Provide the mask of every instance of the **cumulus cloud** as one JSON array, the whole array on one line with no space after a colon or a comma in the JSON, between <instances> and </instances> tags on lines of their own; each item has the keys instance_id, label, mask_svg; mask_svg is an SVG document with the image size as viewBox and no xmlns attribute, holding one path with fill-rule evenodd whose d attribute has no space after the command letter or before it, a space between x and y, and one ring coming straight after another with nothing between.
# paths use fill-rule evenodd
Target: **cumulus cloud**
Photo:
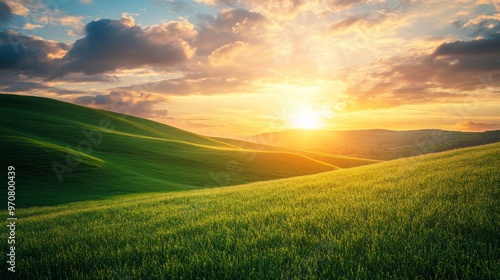
<instances>
[{"instance_id":1,"label":"cumulus cloud","mask_svg":"<svg viewBox=\"0 0 500 280\"><path fill-rule=\"evenodd\" d=\"M189 60L193 55L195 51L186 40L190 39L194 30L193 25L173 22L144 29L134 23L133 18L127 17L118 20L102 19L88 23L85 28L86 37L76 41L71 49L62 59L62 66L54 77L64 76L69 73L79 72L88 75L110 72L119 69L131 69L150 65L171 66Z\"/></svg>"},{"instance_id":2,"label":"cumulus cloud","mask_svg":"<svg viewBox=\"0 0 500 280\"><path fill-rule=\"evenodd\" d=\"M172 79L139 85L139 88L154 88L152 92L176 95L199 94L219 94L239 92L250 92L255 79L270 78L280 72L274 66L287 64L280 58L278 63L272 59L273 45L266 38L267 18L261 14L240 8L221 9L216 16L207 18L196 27L187 20L175 21L144 27L137 25L131 15L124 13L120 20L102 19L90 22L85 27L85 36L71 45L49 41L8 31L0 42L0 71L31 77L38 77L50 82L59 81L70 83L93 82L116 82L119 78L114 75L123 70L147 67L160 71L176 72L182 74L182 78ZM83 17L65 17L59 16L56 23L63 25L79 24ZM123 88L129 92L136 92L137 85Z\"/></svg>"},{"instance_id":3,"label":"cumulus cloud","mask_svg":"<svg viewBox=\"0 0 500 280\"><path fill-rule=\"evenodd\" d=\"M263 40L265 24L267 21L265 17L261 14L256 12L252 12L245 9L236 8L234 9L224 9L214 18L199 28L199 33L195 40L194 44L196 45L198 54L203 55L209 55L215 50L227 44L230 44L239 41L251 43L257 43Z\"/></svg>"},{"instance_id":4,"label":"cumulus cloud","mask_svg":"<svg viewBox=\"0 0 500 280\"><path fill-rule=\"evenodd\" d=\"M349 83L347 91L350 95L350 106L354 108L365 107L375 108L380 107L390 107L408 104L423 104L435 102L465 102L478 96L471 97L471 93L476 90L500 87L500 34L496 34L487 38L465 41L457 41L440 44L431 54L389 60L376 66L372 65L365 69L347 70L339 77ZM495 93L488 90L490 95Z\"/></svg>"},{"instance_id":5,"label":"cumulus cloud","mask_svg":"<svg viewBox=\"0 0 500 280\"><path fill-rule=\"evenodd\" d=\"M487 56L500 56L500 33L491 35L491 38L487 38L469 41L457 41L450 43L445 43L441 45L435 50L434 55L435 57L444 56L450 56L459 58L459 56L478 56L482 55ZM497 64L498 67L497 70L500 69L500 65Z\"/></svg>"},{"instance_id":6,"label":"cumulus cloud","mask_svg":"<svg viewBox=\"0 0 500 280\"><path fill-rule=\"evenodd\" d=\"M218 5L219 12L216 16L198 15L196 27L186 19L149 26L138 26L131 14L122 14L121 20L101 19L83 25L81 17L58 15L53 19L55 24L66 26L81 26L84 31L81 35L73 30L68 31L73 35L84 36L71 46L11 32L8 40L0 38L0 72L41 78L33 82L51 83L117 82L118 76L139 73L142 67L158 73L164 71L176 76L165 80L155 76L153 82L113 89L107 96L115 101L137 99L141 92L170 95L219 94L258 92L262 85L282 84L288 81L312 83L319 79L330 79L339 68L329 67L339 61L332 46L338 41L354 45L349 32L360 28L401 23L390 12L396 8L418 2L409 0L377 1L318 0L314 1L286 0L259 0L255 1L231 0L199 0L210 5ZM442 44L424 54L405 53L408 47L382 33L374 48L384 54L384 59L390 56L379 43L394 46L395 51L402 55L397 59L379 60L365 68L348 69L342 79L347 85L346 94L351 95L351 102L373 107L396 106L407 104L423 104L438 101L458 101L469 96L464 91L471 91L483 86L485 81L490 86L496 86L500 80L499 36L497 15L481 15L471 14L472 19L463 21L458 28L465 28L480 37L467 41L453 41ZM278 11L282 14L304 11L311 8L304 16L285 22L276 19L270 11ZM98 101L104 97L89 96L78 101L94 106L105 106ZM29 84L21 84L6 90L29 88ZM352 73L364 73L365 77L352 79ZM42 16L35 23L52 23ZM372 45L367 43L361 51L368 53ZM333 18L331 11L345 10ZM390 29L391 34L398 36L396 29ZM372 56L366 60L376 61ZM12 43L12 39L23 43ZM321 9L324 14L313 9ZM38 85L31 84L33 90Z\"/></svg>"},{"instance_id":7,"label":"cumulus cloud","mask_svg":"<svg viewBox=\"0 0 500 280\"><path fill-rule=\"evenodd\" d=\"M11 31L2 31L0 34L0 72L7 72L11 71L22 75L45 77L57 68L57 63L54 59L67 52L71 47L64 43L44 40L40 38L24 35Z\"/></svg>"},{"instance_id":8,"label":"cumulus cloud","mask_svg":"<svg viewBox=\"0 0 500 280\"><path fill-rule=\"evenodd\" d=\"M153 94L133 93L121 91L112 91L108 94L92 95L82 96L75 98L74 102L78 104L100 109L108 110L147 118L153 118L164 117L168 114L167 110L154 108L156 105L166 101L164 98L152 95Z\"/></svg>"},{"instance_id":9,"label":"cumulus cloud","mask_svg":"<svg viewBox=\"0 0 500 280\"><path fill-rule=\"evenodd\" d=\"M420 64L429 66L427 67L435 70L429 69L428 75L434 75L443 86L452 87L454 82L460 81L459 77L455 76L455 81L446 78L452 75L459 75L466 80L470 82L469 84L458 83L460 89L469 90L475 89L475 85L477 85L477 79L474 75L490 74L495 73L500 71L500 33L490 35L488 38L484 38L468 41L456 41L449 43L444 43L437 47L430 58L422 58ZM439 79L438 74L443 75L443 79ZM462 74L469 75L468 79Z\"/></svg>"},{"instance_id":10,"label":"cumulus cloud","mask_svg":"<svg viewBox=\"0 0 500 280\"><path fill-rule=\"evenodd\" d=\"M230 44L223 45L223 46L213 51L208 58L210 63L213 65L225 65L229 64L234 63L237 58L243 54L250 48L250 45L245 42L237 41Z\"/></svg>"},{"instance_id":11,"label":"cumulus cloud","mask_svg":"<svg viewBox=\"0 0 500 280\"><path fill-rule=\"evenodd\" d=\"M468 41L457 41L448 43L444 43L437 47L434 52L430 57L423 57L411 67L410 65L402 65L394 68L409 82L435 82L438 87L467 91L471 91L483 87L496 87L500 86L500 82L498 78L500 77L500 32L487 38ZM490 81L485 84L486 77L490 77ZM420 74L414 73L420 69Z\"/></svg>"},{"instance_id":12,"label":"cumulus cloud","mask_svg":"<svg viewBox=\"0 0 500 280\"><path fill-rule=\"evenodd\" d=\"M263 15L243 9L236 9L224 9L217 15L200 24L196 32L189 32L181 36L191 38L192 45L197 48L196 57L196 62L191 65L185 64L182 77L123 87L118 89L130 92L146 92L170 95L204 95L246 93L256 89L255 85L261 79L269 79L275 76L278 71L273 67L277 65L270 54L273 46L263 37L266 19ZM171 33L182 34L181 30L187 30L180 25L172 25L168 27L179 31L170 31ZM164 33L157 27L150 27L150 33ZM158 35L154 36L159 40L165 40Z\"/></svg>"}]
</instances>

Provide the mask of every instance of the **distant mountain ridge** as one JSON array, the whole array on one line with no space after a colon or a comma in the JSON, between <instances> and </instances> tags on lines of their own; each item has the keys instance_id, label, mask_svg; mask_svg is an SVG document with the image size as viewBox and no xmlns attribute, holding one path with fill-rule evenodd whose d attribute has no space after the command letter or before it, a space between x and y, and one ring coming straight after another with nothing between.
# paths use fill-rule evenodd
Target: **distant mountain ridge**
<instances>
[{"instance_id":1,"label":"distant mountain ridge","mask_svg":"<svg viewBox=\"0 0 500 280\"><path fill-rule=\"evenodd\" d=\"M321 152L356 157L384 160L388 160L462 148L500 142L500 130L481 132L470 132L448 131L436 129L411 130L407 131L396 131L380 129L343 131L311 130L300 130L296 129L278 132L264 133L250 138L264 144L296 149Z\"/></svg>"}]
</instances>

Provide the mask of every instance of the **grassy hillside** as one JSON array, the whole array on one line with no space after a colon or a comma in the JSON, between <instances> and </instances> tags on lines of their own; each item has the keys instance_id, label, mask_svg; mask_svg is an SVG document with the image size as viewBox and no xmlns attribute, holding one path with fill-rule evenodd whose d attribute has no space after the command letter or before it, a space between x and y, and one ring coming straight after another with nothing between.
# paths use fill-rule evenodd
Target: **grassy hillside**
<instances>
[{"instance_id":1,"label":"grassy hillside","mask_svg":"<svg viewBox=\"0 0 500 280\"><path fill-rule=\"evenodd\" d=\"M236 279L244 278L267 279L497 279L500 274L500 203L500 143L484 146L388 162L308 176L223 188L156 195L141 195L103 201L75 203L61 206L24 209L18 212L20 233L18 276L24 279ZM5 279L6 273L4 268L0 278Z\"/></svg>"},{"instance_id":2,"label":"grassy hillside","mask_svg":"<svg viewBox=\"0 0 500 280\"><path fill-rule=\"evenodd\" d=\"M255 136L253 139L257 139L259 143L275 146L285 147L302 150L325 152L325 153L382 160L388 160L456 149L500 142L500 131L472 132L447 131L434 129L402 131L396 131L377 129L369 130L343 131L304 130L296 129L279 132L267 133Z\"/></svg>"},{"instance_id":3,"label":"grassy hillside","mask_svg":"<svg viewBox=\"0 0 500 280\"><path fill-rule=\"evenodd\" d=\"M159 191L173 191L230 185L310 174L337 169L336 166L302 155L281 151L261 151L245 150L217 140L144 119L101 110L97 110L45 98L0 94L0 148L3 170L9 165L16 166L18 183L21 187L18 196L19 207L38 205L52 205L65 202L97 199L122 194ZM0 198L6 197L2 192Z\"/></svg>"},{"instance_id":4,"label":"grassy hillside","mask_svg":"<svg viewBox=\"0 0 500 280\"><path fill-rule=\"evenodd\" d=\"M271 146L259 143L248 141L244 141L235 139L219 138L214 138L215 139L225 143L244 149L260 151L278 151L289 152L302 155L317 160L334 165L341 168L348 168L371 164L381 162L380 160L374 160L362 158L350 157L312 151L301 150L279 147Z\"/></svg>"}]
</instances>

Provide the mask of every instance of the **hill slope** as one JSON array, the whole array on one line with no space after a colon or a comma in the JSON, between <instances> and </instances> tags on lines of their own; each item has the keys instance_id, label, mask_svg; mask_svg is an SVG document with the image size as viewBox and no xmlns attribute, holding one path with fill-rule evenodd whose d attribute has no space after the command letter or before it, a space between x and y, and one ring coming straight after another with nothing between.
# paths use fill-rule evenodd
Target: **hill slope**
<instances>
[{"instance_id":1,"label":"hill slope","mask_svg":"<svg viewBox=\"0 0 500 280\"><path fill-rule=\"evenodd\" d=\"M86 202L67 205L21 210L18 222L24 236L19 250L19 275L24 279L49 279L60 278L83 279L97 278L162 279L238 279L242 277L256 279L354 279L498 279L500 248L498 232L500 225L500 144L488 145L307 176L226 188L157 195L144 195L98 202Z\"/></svg>"},{"instance_id":2,"label":"hill slope","mask_svg":"<svg viewBox=\"0 0 500 280\"><path fill-rule=\"evenodd\" d=\"M238 147L244 149L260 151L277 151L288 152L298 154L317 160L334 165L341 168L348 168L366 165L381 162L380 160L373 160L369 159L352 157L342 156L320 152L300 150L266 145L264 144L247 141L232 139L212 137L213 139Z\"/></svg>"},{"instance_id":3,"label":"hill slope","mask_svg":"<svg viewBox=\"0 0 500 280\"><path fill-rule=\"evenodd\" d=\"M261 134L253 137L253 139L258 139L260 143L274 146L285 147L302 150L315 151L340 155L383 160L388 160L456 149L500 142L500 130L495 131L477 132L469 132L449 131L433 129L402 131L395 131L378 129L368 130L346 131L302 130L296 129L285 131Z\"/></svg>"},{"instance_id":4,"label":"hill slope","mask_svg":"<svg viewBox=\"0 0 500 280\"><path fill-rule=\"evenodd\" d=\"M280 151L256 151L241 149L226 143L141 118L88 108L45 98L0 94L0 151L3 161L3 170L10 165L16 167L20 187L18 197L20 208L35 205L50 205L74 201L88 200L123 194L158 191L171 191L240 184L250 182L310 174L337 169L337 167L302 155Z\"/></svg>"}]
</instances>

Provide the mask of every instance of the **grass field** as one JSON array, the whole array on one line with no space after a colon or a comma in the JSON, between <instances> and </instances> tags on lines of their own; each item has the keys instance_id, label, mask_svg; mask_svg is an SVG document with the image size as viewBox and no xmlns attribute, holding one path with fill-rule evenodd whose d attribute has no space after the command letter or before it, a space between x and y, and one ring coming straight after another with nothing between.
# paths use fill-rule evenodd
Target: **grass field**
<instances>
[{"instance_id":1,"label":"grass field","mask_svg":"<svg viewBox=\"0 0 500 280\"><path fill-rule=\"evenodd\" d=\"M235 139L217 138L212 138L222 142L238 147L249 150L262 151L277 151L293 153L298 154L336 166L342 168L348 168L381 162L381 160L374 160L362 158L350 157L319 152L314 151L300 150L288 148L271 146L260 143L239 140Z\"/></svg>"},{"instance_id":2,"label":"grass field","mask_svg":"<svg viewBox=\"0 0 500 280\"><path fill-rule=\"evenodd\" d=\"M331 156L315 158L313 154L282 150L259 150L245 149L214 139L141 118L88 108L45 98L0 94L0 149L3 169L12 164L18 170L19 196L19 207L38 206L106 198L111 196L134 193L178 191L232 185L311 174L338 169L332 162L348 167L370 164L375 161L352 158ZM2 192L0 198L6 197Z\"/></svg>"},{"instance_id":3,"label":"grass field","mask_svg":"<svg viewBox=\"0 0 500 280\"><path fill-rule=\"evenodd\" d=\"M393 161L313 175L231 187L163 194L136 195L99 201L81 202L49 207L35 207L18 210L18 279L394 279L497 279L500 274L500 204L500 144L483 146ZM9 279L4 268L0 279ZM7 242L1 242L3 252Z\"/></svg>"}]
</instances>

